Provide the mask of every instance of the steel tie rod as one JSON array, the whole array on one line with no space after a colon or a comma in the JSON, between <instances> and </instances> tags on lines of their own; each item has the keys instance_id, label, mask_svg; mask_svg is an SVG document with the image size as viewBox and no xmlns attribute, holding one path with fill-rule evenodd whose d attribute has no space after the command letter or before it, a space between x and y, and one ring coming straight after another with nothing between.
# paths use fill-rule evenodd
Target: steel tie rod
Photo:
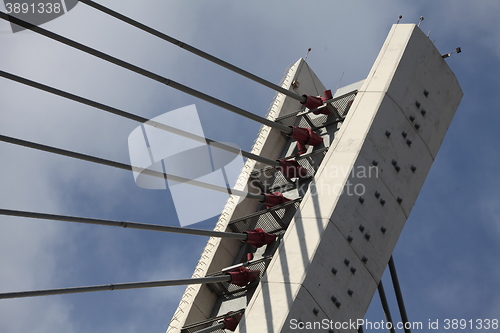
<instances>
[{"instance_id":1,"label":"steel tie rod","mask_svg":"<svg viewBox=\"0 0 500 333\"><path fill-rule=\"evenodd\" d=\"M83 3L115 18L131 25L175 45L179 46L185 50L232 71L243 76L292 98L302 103L306 101L306 97L302 96L264 79L229 63L203 51L176 39L148 26L110 9L102 5L90 0L79 0Z\"/></svg>"},{"instance_id":2,"label":"steel tie rod","mask_svg":"<svg viewBox=\"0 0 500 333\"><path fill-rule=\"evenodd\" d=\"M396 333L393 322L390 310L383 285L382 280L381 279L378 285L379 298L380 296L381 303L385 317L386 317L386 321L392 325L390 329L388 329L390 333Z\"/></svg>"},{"instance_id":3,"label":"steel tie rod","mask_svg":"<svg viewBox=\"0 0 500 333\"><path fill-rule=\"evenodd\" d=\"M221 275L223 276L218 276L198 278L193 278L173 280L166 280L146 282L124 283L80 287L65 288L29 291L18 292L0 293L0 299L6 299L30 297L67 294L91 292L99 291L135 289L143 288L158 287L173 286L197 284L202 284L223 282L227 282L231 281L232 277L231 275Z\"/></svg>"},{"instance_id":4,"label":"steel tie rod","mask_svg":"<svg viewBox=\"0 0 500 333\"><path fill-rule=\"evenodd\" d=\"M236 239L244 241L248 239L248 233L240 233L224 232L209 230L187 228L161 225L132 222L90 218L41 213L4 209L0 209L0 215L22 217L46 220L51 220L71 222L89 224L110 226L126 228L144 230L157 231L193 235L215 237Z\"/></svg>"},{"instance_id":5,"label":"steel tie rod","mask_svg":"<svg viewBox=\"0 0 500 333\"><path fill-rule=\"evenodd\" d=\"M206 94L169 79L139 67L114 57L92 48L39 27L30 23L24 21L0 11L0 18L18 25L49 38L55 40L71 47L75 48L109 62L132 71L183 92L206 101L215 105L226 109L242 116L260 123L277 129L286 134L292 134L292 128L278 123L250 112Z\"/></svg>"},{"instance_id":6,"label":"steel tie rod","mask_svg":"<svg viewBox=\"0 0 500 333\"><path fill-rule=\"evenodd\" d=\"M402 293L399 281L397 274L396 268L394 263L393 256L391 256L389 262L389 268L392 281L397 301L398 306L403 324L409 323L409 322L406 310ZM411 333L411 330L405 326L404 328L404 332L407 333Z\"/></svg>"},{"instance_id":7,"label":"steel tie rod","mask_svg":"<svg viewBox=\"0 0 500 333\"><path fill-rule=\"evenodd\" d=\"M185 183L195 186L221 192L263 201L266 199L265 195L254 194L234 189L219 186L195 180L168 174L126 164L97 157L75 152L49 146L15 138L3 135L0 135L0 141L7 142L13 144L57 154L95 163L109 166L129 171L141 172L148 175L160 178L167 179L178 182Z\"/></svg>"},{"instance_id":8,"label":"steel tie rod","mask_svg":"<svg viewBox=\"0 0 500 333\"><path fill-rule=\"evenodd\" d=\"M145 123L148 125L197 141L202 143L206 143L217 148L237 154L241 152L242 156L271 166L281 166L278 161L269 159L246 151L240 150L236 148L189 132L154 121L148 119L122 110L69 93L28 79L20 76L0 70L0 76L25 85L65 98L112 113L113 114L141 123Z\"/></svg>"}]
</instances>

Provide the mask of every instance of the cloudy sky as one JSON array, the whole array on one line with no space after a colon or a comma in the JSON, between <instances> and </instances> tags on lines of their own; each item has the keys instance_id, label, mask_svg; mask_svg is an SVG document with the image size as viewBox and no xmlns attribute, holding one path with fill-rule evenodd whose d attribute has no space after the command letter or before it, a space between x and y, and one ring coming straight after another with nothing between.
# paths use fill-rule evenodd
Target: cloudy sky
<instances>
[{"instance_id":1,"label":"cloudy sky","mask_svg":"<svg viewBox=\"0 0 500 333\"><path fill-rule=\"evenodd\" d=\"M499 127L500 25L498 21L500 3L494 0L468 1L297 1L210 1L98 0L102 4L276 83L280 80L285 69L312 48L307 61L328 89L349 84L366 78L392 24L403 14L402 23L417 23L420 16L426 17L421 26L443 54L461 46L463 52L446 59L465 91L463 99L394 253L410 320L425 322L438 319L500 319L500 226ZM207 238L0 216L0 292L190 277ZM207 138L235 143L248 151L261 125L29 31L13 34L7 21L0 22L0 69L149 118L195 103ZM131 173L0 142L0 208L174 225L179 224L168 192L137 188ZM101 13L80 2L73 10L43 27L263 116L267 113L274 92ZM164 332L185 287L176 287L4 300L0 301L0 325L2 333L44 332ZM137 123L0 78L0 134L129 163L127 139ZM379 306L372 306L367 316L372 320L384 319ZM196 226L212 228L213 219ZM391 295L390 281L385 278L386 290Z\"/></svg>"}]
</instances>

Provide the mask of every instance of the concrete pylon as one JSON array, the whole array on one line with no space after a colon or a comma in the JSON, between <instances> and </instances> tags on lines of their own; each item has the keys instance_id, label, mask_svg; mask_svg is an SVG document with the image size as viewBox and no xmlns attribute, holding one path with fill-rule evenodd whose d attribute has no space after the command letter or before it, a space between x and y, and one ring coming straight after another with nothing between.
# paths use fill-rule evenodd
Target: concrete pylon
<instances>
[{"instance_id":1,"label":"concrete pylon","mask_svg":"<svg viewBox=\"0 0 500 333\"><path fill-rule=\"evenodd\" d=\"M356 97L345 106L346 119L318 130L325 139L325 154L315 168L314 177L301 192L302 200L279 238L281 242L260 255L268 260L259 283L243 297L224 296L225 300L212 288L201 286L188 287L166 333L196 332L185 327L225 313L229 309L245 311L235 332L245 333L264 332L290 332L301 328L308 332L356 332L358 320L363 319L407 219L434 160L463 94L453 73L429 38L415 24L399 24L393 26L370 72L364 81L337 92L336 97L354 89ZM243 252L240 244L232 240L211 239L204 251L193 277L200 277L236 262ZM323 87L315 75L303 70L307 64L301 59L290 70L283 83L284 87L313 95L322 95ZM280 158L279 154L288 154L293 150L284 137L264 126L252 152L271 158ZM229 201L216 227L223 232L231 221L259 210L255 203L242 203L235 208ZM288 101L284 95L278 95L268 117L273 119L298 110L296 101ZM241 185L250 180L252 170L261 167L249 160L240 178Z\"/></svg>"}]
</instances>

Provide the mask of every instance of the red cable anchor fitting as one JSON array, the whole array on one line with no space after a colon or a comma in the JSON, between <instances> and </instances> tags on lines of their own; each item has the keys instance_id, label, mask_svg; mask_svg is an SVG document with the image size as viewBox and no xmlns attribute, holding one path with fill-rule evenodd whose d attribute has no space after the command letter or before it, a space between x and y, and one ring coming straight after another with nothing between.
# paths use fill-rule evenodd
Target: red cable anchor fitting
<instances>
[{"instance_id":1,"label":"red cable anchor fitting","mask_svg":"<svg viewBox=\"0 0 500 333\"><path fill-rule=\"evenodd\" d=\"M322 97L318 96L317 96L304 95L306 94L302 95L306 100L303 102L300 103L305 106L309 109L314 109L319 107L324 104L324 101Z\"/></svg>"},{"instance_id":2,"label":"red cable anchor fitting","mask_svg":"<svg viewBox=\"0 0 500 333\"><path fill-rule=\"evenodd\" d=\"M243 315L242 313L237 313L223 319L223 321L222 321L225 325L224 329L226 329L230 331L235 331L235 330L241 319ZM228 312L226 315L233 313L234 312Z\"/></svg>"},{"instance_id":3,"label":"red cable anchor fitting","mask_svg":"<svg viewBox=\"0 0 500 333\"><path fill-rule=\"evenodd\" d=\"M303 168L296 160L287 160L289 161L281 160L277 160L280 164L280 166L276 168L281 171L285 177L290 179L293 178L306 178L308 174L308 173L307 169Z\"/></svg>"},{"instance_id":4,"label":"red cable anchor fitting","mask_svg":"<svg viewBox=\"0 0 500 333\"><path fill-rule=\"evenodd\" d=\"M297 141L297 145L299 154L305 153L306 149L306 145L316 146L323 142L323 138L314 132L309 128L306 128L291 126L293 132L289 136Z\"/></svg>"},{"instance_id":5,"label":"red cable anchor fitting","mask_svg":"<svg viewBox=\"0 0 500 333\"><path fill-rule=\"evenodd\" d=\"M271 243L275 241L277 237L273 234L266 233L263 229L259 228L256 228L256 229L244 232L245 233L247 234L247 239L245 242L257 248L258 248Z\"/></svg>"},{"instance_id":6,"label":"red cable anchor fitting","mask_svg":"<svg viewBox=\"0 0 500 333\"><path fill-rule=\"evenodd\" d=\"M294 139L298 142L304 145L309 145L316 146L320 144L323 140L319 135L314 132L309 128L305 128L292 126L292 133L288 135Z\"/></svg>"},{"instance_id":7,"label":"red cable anchor fitting","mask_svg":"<svg viewBox=\"0 0 500 333\"><path fill-rule=\"evenodd\" d=\"M241 266L243 267L239 267L227 272L231 277L230 283L238 286L243 287L250 283L250 282L255 281L260 273L260 271L258 270L250 270L245 267Z\"/></svg>"},{"instance_id":8,"label":"red cable anchor fitting","mask_svg":"<svg viewBox=\"0 0 500 333\"><path fill-rule=\"evenodd\" d=\"M304 105L310 110L320 108L317 110L312 112L315 114L323 114L327 115L331 113L331 111L326 107L321 107L322 105L326 103L326 101L332 99L333 97L331 90L327 90L323 92L323 97L320 96L316 96L302 95L306 100L300 103Z\"/></svg>"},{"instance_id":9,"label":"red cable anchor fitting","mask_svg":"<svg viewBox=\"0 0 500 333\"><path fill-rule=\"evenodd\" d=\"M332 113L333 112L337 114L338 114L338 109L335 107L330 103L331 104L326 104L322 107L320 107L316 110L312 112L312 113L316 115L321 114L328 115ZM333 96L331 90L328 90L324 91L324 96L322 99L324 103L327 103L327 101L333 99Z\"/></svg>"},{"instance_id":10,"label":"red cable anchor fitting","mask_svg":"<svg viewBox=\"0 0 500 333\"><path fill-rule=\"evenodd\" d=\"M263 201L261 201L266 207L268 209L277 205L287 202L291 201L291 200L283 196L283 194L279 192L275 192L271 193L264 193L265 197Z\"/></svg>"}]
</instances>

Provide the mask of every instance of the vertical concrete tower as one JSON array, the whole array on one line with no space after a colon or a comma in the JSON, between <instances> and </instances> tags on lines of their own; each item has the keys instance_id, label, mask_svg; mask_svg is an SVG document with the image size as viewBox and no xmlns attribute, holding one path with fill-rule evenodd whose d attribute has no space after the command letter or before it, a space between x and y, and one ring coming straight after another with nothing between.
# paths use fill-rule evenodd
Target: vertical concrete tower
<instances>
[{"instance_id":1,"label":"vertical concrete tower","mask_svg":"<svg viewBox=\"0 0 500 333\"><path fill-rule=\"evenodd\" d=\"M233 198L228 201L216 228L222 230L242 231L260 227L279 236L277 242L257 250L233 240L210 239L195 270L194 277L220 274L225 267L237 264L260 270L260 280L240 289L230 284L188 286L166 332L224 332L222 322L229 312L243 315L234 331L243 333L268 332L290 332L300 326L312 332L357 332L357 326L338 330L334 324L352 321L363 318L436 155L463 94L455 76L431 41L414 24L401 24L393 26L366 80L338 90L335 95L330 115L308 113L288 97L278 94L267 117L288 125L299 124L311 128L323 137L323 146L309 147L307 152L299 156L294 142L272 129L263 127L251 152L275 159L292 156L308 171L311 177L305 180L286 179L278 172L259 165L252 161L247 162L236 187L240 187L249 182L264 191L272 191L277 188L292 201L267 209L248 199L235 207ZM321 95L324 87L305 62L300 59L288 72L281 85L300 94ZM253 253L253 259L247 260L248 253Z\"/></svg>"}]
</instances>

